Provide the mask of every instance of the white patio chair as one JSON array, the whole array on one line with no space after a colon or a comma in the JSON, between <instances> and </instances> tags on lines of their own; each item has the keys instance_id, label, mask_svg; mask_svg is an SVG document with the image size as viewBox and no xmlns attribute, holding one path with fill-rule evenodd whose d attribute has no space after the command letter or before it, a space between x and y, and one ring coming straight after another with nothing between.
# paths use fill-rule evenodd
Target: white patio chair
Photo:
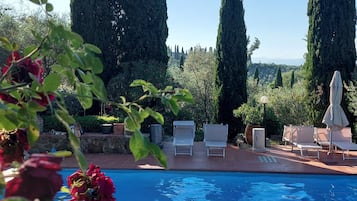
<instances>
[{"instance_id":1,"label":"white patio chair","mask_svg":"<svg viewBox=\"0 0 357 201\"><path fill-rule=\"evenodd\" d=\"M203 125L204 133L204 141L207 151L207 156L220 156L225 157L225 150L227 146L228 130L228 125L218 124L205 124Z\"/></svg>"},{"instance_id":2,"label":"white patio chair","mask_svg":"<svg viewBox=\"0 0 357 201\"><path fill-rule=\"evenodd\" d=\"M193 152L193 148L195 133L195 125L194 121L174 121L173 124L173 140L174 152L175 156L178 155L188 155L192 156Z\"/></svg>"}]
</instances>

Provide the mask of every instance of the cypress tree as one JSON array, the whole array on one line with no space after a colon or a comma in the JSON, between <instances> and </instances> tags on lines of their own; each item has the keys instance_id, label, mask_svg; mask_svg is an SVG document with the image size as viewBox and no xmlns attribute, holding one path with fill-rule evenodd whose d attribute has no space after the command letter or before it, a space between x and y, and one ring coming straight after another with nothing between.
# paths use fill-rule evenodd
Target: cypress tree
<instances>
[{"instance_id":1,"label":"cypress tree","mask_svg":"<svg viewBox=\"0 0 357 201\"><path fill-rule=\"evenodd\" d=\"M295 74L294 76L295 72L296 71L292 71L291 75L290 84L290 88L293 88L293 86L295 82Z\"/></svg>"},{"instance_id":2,"label":"cypress tree","mask_svg":"<svg viewBox=\"0 0 357 201\"><path fill-rule=\"evenodd\" d=\"M257 66L254 73L254 80L256 80L256 85L260 84L259 83L259 71Z\"/></svg>"},{"instance_id":3,"label":"cypress tree","mask_svg":"<svg viewBox=\"0 0 357 201\"><path fill-rule=\"evenodd\" d=\"M114 0L106 1L88 0L84 1L78 0L71 0L71 7L72 30L82 35L85 41L97 45L102 51L102 61L104 65L104 71L101 76L107 88L111 85L117 85L124 86L122 91L115 91L118 94L126 92L132 79L144 79L149 81L153 81L148 73L141 70L147 66L151 68L149 73L154 73L165 76L168 59L166 41L168 34L168 30L166 22L167 18L167 8L165 0L153 0L149 1L143 0ZM114 91L109 91L108 95L110 96ZM162 83L160 79L154 79ZM118 76L124 78L119 80Z\"/></svg>"},{"instance_id":4,"label":"cypress tree","mask_svg":"<svg viewBox=\"0 0 357 201\"><path fill-rule=\"evenodd\" d=\"M103 61L105 68L104 72L102 76L104 82L107 83L113 77L118 74L121 70L118 66L119 63L137 61L148 61L152 60L160 63L167 64L168 60L166 42L168 34L168 30L166 22L167 18L167 8L165 0L153 0L149 1L141 0L119 0L103 1L89 0L85 1L77 0L71 0L71 7L72 30L82 35L85 40L98 46L103 52Z\"/></svg>"},{"instance_id":5,"label":"cypress tree","mask_svg":"<svg viewBox=\"0 0 357 201\"><path fill-rule=\"evenodd\" d=\"M101 57L104 67L104 72L100 75L106 85L114 72L114 68L117 62L116 59L115 48L115 33L112 26L111 22L114 18L111 14L110 4L106 1L89 0L85 1L79 0L71 0L71 12L72 30L78 33L82 36L85 41L93 44L99 47L102 51Z\"/></svg>"},{"instance_id":6,"label":"cypress tree","mask_svg":"<svg viewBox=\"0 0 357 201\"><path fill-rule=\"evenodd\" d=\"M356 17L355 0L346 0L342 1L330 0L309 0L308 5L309 26L307 43L308 47L308 51L304 67L306 72L307 82L307 89L309 93L309 117L311 122L316 126L326 126L321 123L324 114L329 104L329 83L335 70L340 70L343 82L349 82L352 78L352 73L355 67L356 54L355 43L355 33ZM348 112L345 100L342 100L342 106L346 112ZM348 119L352 122L352 115L347 113Z\"/></svg>"},{"instance_id":7,"label":"cypress tree","mask_svg":"<svg viewBox=\"0 0 357 201\"><path fill-rule=\"evenodd\" d=\"M167 64L168 60L166 42L168 34L168 28L166 23L167 19L167 8L165 0L114 0L112 4L113 14L115 16L116 36L118 38L119 62L125 62L142 60L146 61L151 60Z\"/></svg>"},{"instance_id":8,"label":"cypress tree","mask_svg":"<svg viewBox=\"0 0 357 201\"><path fill-rule=\"evenodd\" d=\"M279 67L277 71L276 78L274 84L274 88L276 88L283 87L282 76L281 72L281 68Z\"/></svg>"},{"instance_id":9,"label":"cypress tree","mask_svg":"<svg viewBox=\"0 0 357 201\"><path fill-rule=\"evenodd\" d=\"M184 55L182 54L181 53L179 66L181 70L183 70L184 62Z\"/></svg>"},{"instance_id":10,"label":"cypress tree","mask_svg":"<svg viewBox=\"0 0 357 201\"><path fill-rule=\"evenodd\" d=\"M233 138L238 133L239 129L243 130L241 119L235 118L233 115L233 110L239 107L239 106L247 101L247 86L246 82L247 78L247 42L246 29L244 19L244 12L242 0L221 0L220 17L220 21L218 31L216 46L216 73L215 84L218 91L216 121L219 123L229 123L229 138Z\"/></svg>"}]
</instances>

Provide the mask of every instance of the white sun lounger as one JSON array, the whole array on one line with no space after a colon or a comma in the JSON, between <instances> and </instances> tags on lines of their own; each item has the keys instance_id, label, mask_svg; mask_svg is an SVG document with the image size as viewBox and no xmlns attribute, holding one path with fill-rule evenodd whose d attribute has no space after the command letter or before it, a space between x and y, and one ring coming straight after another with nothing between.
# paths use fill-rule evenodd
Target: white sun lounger
<instances>
[{"instance_id":1,"label":"white sun lounger","mask_svg":"<svg viewBox=\"0 0 357 201\"><path fill-rule=\"evenodd\" d=\"M305 151L312 150L317 151L317 157L319 160L319 152L322 148L321 146L315 143L314 142L314 127L312 126L299 126L297 127L296 128L296 132L292 132L292 141L294 145L300 149L300 153L302 157L306 156L302 153Z\"/></svg>"},{"instance_id":2,"label":"white sun lounger","mask_svg":"<svg viewBox=\"0 0 357 201\"><path fill-rule=\"evenodd\" d=\"M203 125L204 131L204 141L207 151L207 156L220 156L225 157L225 150L227 146L228 130L228 125L218 124L205 124Z\"/></svg>"},{"instance_id":3,"label":"white sun lounger","mask_svg":"<svg viewBox=\"0 0 357 201\"><path fill-rule=\"evenodd\" d=\"M352 134L351 129L350 127L346 127L339 130L332 130L332 143L335 148L335 150L341 150L342 152L342 154L343 160L348 159L357 159L357 157L349 157L349 151L357 151L357 144L353 143L352 140ZM347 152L347 156L346 157L345 152Z\"/></svg>"},{"instance_id":4,"label":"white sun lounger","mask_svg":"<svg viewBox=\"0 0 357 201\"><path fill-rule=\"evenodd\" d=\"M195 125L194 121L174 121L173 124L173 140L174 152L175 156L178 155L188 155L192 156L195 133Z\"/></svg>"}]
</instances>

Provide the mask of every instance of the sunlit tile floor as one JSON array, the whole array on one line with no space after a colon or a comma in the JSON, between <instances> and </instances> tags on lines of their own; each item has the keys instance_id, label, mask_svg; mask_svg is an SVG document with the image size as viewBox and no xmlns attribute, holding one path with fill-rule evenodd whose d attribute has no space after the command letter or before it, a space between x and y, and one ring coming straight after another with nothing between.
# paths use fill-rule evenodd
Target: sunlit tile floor
<instances>
[{"instance_id":1,"label":"sunlit tile floor","mask_svg":"<svg viewBox=\"0 0 357 201\"><path fill-rule=\"evenodd\" d=\"M238 171L261 172L301 173L334 174L357 174L357 160L342 160L341 152L337 151L332 154L327 155L327 150L320 151L320 159L316 158L316 151L311 151L304 154L315 157L302 157L299 150L295 149L291 152L291 146L287 145L274 145L267 148L265 152L255 152L247 145L239 147L232 145L228 145L225 158L213 156L207 157L206 152L206 148L202 142L195 142L192 156L174 156L174 148L171 142L164 142L163 146L163 150L166 155L168 165L167 169L172 170L194 170L217 171ZM151 156L139 161L135 161L132 155L128 154L85 154L88 163L98 164L101 168L108 169L163 169L163 167ZM78 167L77 162L73 157L63 159L62 166L65 168L73 167L74 168ZM357 157L357 152L350 152L350 155Z\"/></svg>"}]
</instances>

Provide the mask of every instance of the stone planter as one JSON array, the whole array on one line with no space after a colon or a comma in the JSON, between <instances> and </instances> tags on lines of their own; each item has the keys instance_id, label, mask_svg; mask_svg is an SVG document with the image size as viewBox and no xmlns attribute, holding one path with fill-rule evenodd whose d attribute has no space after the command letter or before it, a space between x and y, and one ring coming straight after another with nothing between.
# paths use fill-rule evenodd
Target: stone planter
<instances>
[{"instance_id":1,"label":"stone planter","mask_svg":"<svg viewBox=\"0 0 357 201\"><path fill-rule=\"evenodd\" d=\"M102 126L102 133L105 134L111 134L113 131L113 125L111 124L104 124L100 125Z\"/></svg>"},{"instance_id":2,"label":"stone planter","mask_svg":"<svg viewBox=\"0 0 357 201\"><path fill-rule=\"evenodd\" d=\"M115 135L124 135L124 130L125 124L123 123L113 123L113 130Z\"/></svg>"}]
</instances>

